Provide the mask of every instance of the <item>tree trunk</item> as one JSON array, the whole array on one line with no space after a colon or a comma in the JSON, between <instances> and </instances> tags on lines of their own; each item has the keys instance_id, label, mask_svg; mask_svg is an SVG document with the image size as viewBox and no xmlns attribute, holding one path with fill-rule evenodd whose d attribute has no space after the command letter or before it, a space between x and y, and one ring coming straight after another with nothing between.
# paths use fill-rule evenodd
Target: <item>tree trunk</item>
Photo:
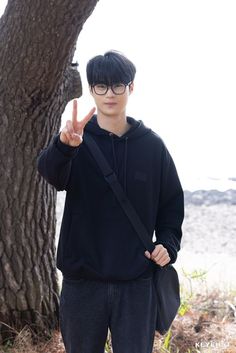
<instances>
[{"instance_id":1,"label":"tree trunk","mask_svg":"<svg viewBox=\"0 0 236 353\"><path fill-rule=\"evenodd\" d=\"M41 149L49 143L53 135L59 131L62 113L68 101L81 95L82 91L79 72L71 66L77 38L84 23L93 10L98 0L10 0L0 21L0 171L0 342L9 337L9 327L20 329L26 325L31 325L37 332L46 333L58 326L58 286L55 263L55 211L56 193L54 188L45 182L39 175L36 168L36 159Z\"/></svg>"}]
</instances>

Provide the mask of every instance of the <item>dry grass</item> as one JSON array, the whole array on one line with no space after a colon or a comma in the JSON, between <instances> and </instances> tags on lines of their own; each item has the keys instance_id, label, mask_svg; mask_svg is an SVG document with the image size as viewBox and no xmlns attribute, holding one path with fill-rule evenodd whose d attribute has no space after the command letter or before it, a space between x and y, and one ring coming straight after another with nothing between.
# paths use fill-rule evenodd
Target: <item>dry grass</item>
<instances>
[{"instance_id":1,"label":"dry grass","mask_svg":"<svg viewBox=\"0 0 236 353\"><path fill-rule=\"evenodd\" d=\"M15 339L13 344L9 343L7 345L0 347L0 353L65 353L63 343L61 337L60 332L54 331L51 339L46 341L37 337L36 340L34 334L29 327L25 327L22 331L18 333Z\"/></svg>"},{"instance_id":2,"label":"dry grass","mask_svg":"<svg viewBox=\"0 0 236 353\"><path fill-rule=\"evenodd\" d=\"M170 335L162 337L157 333L155 339L153 353L163 353L167 352L176 353L236 353L236 298L233 294L227 295L215 291L208 295L197 295L195 298L188 301L188 309L183 316L178 315L172 326ZM65 353L60 333L56 330L49 341L45 342L38 340L37 344L32 344L35 339L29 327L25 327L16 337L13 347L0 347L0 353Z\"/></svg>"},{"instance_id":3,"label":"dry grass","mask_svg":"<svg viewBox=\"0 0 236 353\"><path fill-rule=\"evenodd\" d=\"M189 310L182 316L178 315L172 326L171 335L167 350L163 349L165 339L157 334L156 337L153 353L161 353L165 352L178 353L236 353L236 304L235 298L234 294L228 295L215 291L207 296L198 294L194 299L188 301Z\"/></svg>"}]
</instances>

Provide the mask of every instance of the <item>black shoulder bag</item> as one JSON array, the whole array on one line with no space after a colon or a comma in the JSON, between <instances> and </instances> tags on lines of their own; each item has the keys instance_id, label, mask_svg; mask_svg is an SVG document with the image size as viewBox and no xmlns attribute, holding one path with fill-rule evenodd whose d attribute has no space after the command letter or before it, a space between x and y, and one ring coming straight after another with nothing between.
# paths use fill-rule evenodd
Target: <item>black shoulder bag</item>
<instances>
[{"instance_id":1,"label":"black shoulder bag","mask_svg":"<svg viewBox=\"0 0 236 353\"><path fill-rule=\"evenodd\" d=\"M180 303L180 295L178 274L172 265L165 265L163 268L157 265L154 274L154 284L157 296L157 308L156 331L163 335L168 331L177 313ZM94 158L99 166L106 181L107 181L118 200L121 206L135 230L137 234L147 250L151 253L155 248L155 246L151 240L146 229L132 205L124 192L122 187L119 182L116 175L109 165L106 159L97 144L89 133L84 133L84 140Z\"/></svg>"}]
</instances>

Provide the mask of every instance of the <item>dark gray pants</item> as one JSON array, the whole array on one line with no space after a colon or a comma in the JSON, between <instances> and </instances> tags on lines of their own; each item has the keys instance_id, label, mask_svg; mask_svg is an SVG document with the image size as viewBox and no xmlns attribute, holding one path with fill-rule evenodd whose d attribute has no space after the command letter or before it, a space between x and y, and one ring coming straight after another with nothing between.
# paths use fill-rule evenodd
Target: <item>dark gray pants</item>
<instances>
[{"instance_id":1,"label":"dark gray pants","mask_svg":"<svg viewBox=\"0 0 236 353\"><path fill-rule=\"evenodd\" d=\"M121 282L117 283L81 279L76 281L64 279L63 281L60 304L60 317L62 337L66 348L66 353L104 353L104 348L109 328L111 334L113 353L151 353L153 345L155 331L156 311L156 296L152 278L148 278Z\"/></svg>"}]
</instances>

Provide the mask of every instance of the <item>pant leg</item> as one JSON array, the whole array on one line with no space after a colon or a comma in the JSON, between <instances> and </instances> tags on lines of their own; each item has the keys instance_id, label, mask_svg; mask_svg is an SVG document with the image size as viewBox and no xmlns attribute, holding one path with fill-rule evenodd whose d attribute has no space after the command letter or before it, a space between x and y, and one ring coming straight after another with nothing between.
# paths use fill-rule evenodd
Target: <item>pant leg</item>
<instances>
[{"instance_id":1,"label":"pant leg","mask_svg":"<svg viewBox=\"0 0 236 353\"><path fill-rule=\"evenodd\" d=\"M110 326L112 342L113 353L151 353L153 348L156 318L156 295L152 277L147 279L141 279L130 281L116 285L114 288L113 302Z\"/></svg>"},{"instance_id":2,"label":"pant leg","mask_svg":"<svg viewBox=\"0 0 236 353\"><path fill-rule=\"evenodd\" d=\"M60 323L62 336L67 353L104 353L104 348L107 336L108 328L108 319L107 296L107 284L102 282L82 279L74 281L75 280L67 280L63 280L60 304Z\"/></svg>"}]
</instances>

